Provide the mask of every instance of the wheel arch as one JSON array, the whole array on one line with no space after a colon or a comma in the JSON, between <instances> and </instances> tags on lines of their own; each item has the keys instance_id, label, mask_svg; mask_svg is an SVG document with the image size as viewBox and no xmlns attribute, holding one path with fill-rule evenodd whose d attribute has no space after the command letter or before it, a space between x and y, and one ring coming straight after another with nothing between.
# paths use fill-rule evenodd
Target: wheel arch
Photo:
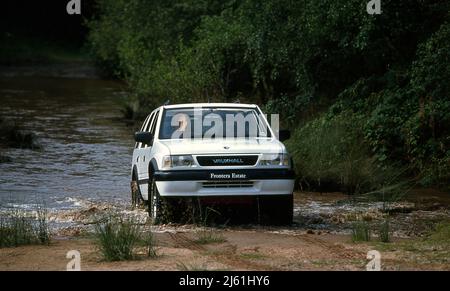
<instances>
[{"instance_id":1,"label":"wheel arch","mask_svg":"<svg viewBox=\"0 0 450 291\"><path fill-rule=\"evenodd\" d=\"M158 170L158 165L155 159L154 158L150 161L149 166L148 172L149 174L149 181L151 180L151 176L152 176L154 172Z\"/></svg>"},{"instance_id":2,"label":"wheel arch","mask_svg":"<svg viewBox=\"0 0 450 291\"><path fill-rule=\"evenodd\" d=\"M138 174L137 167L135 164L132 169L131 180L134 181L138 181Z\"/></svg>"}]
</instances>

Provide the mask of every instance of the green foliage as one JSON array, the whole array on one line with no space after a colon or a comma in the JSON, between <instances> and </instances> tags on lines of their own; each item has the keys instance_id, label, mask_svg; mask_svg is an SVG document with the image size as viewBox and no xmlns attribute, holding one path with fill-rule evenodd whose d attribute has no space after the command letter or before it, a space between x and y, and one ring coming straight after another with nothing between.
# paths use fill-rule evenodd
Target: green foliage
<instances>
[{"instance_id":1,"label":"green foliage","mask_svg":"<svg viewBox=\"0 0 450 291\"><path fill-rule=\"evenodd\" d=\"M147 234L143 234L142 242L146 249L147 257L153 258L157 257L156 246L156 240L153 233L154 232L148 231Z\"/></svg>"},{"instance_id":2,"label":"green foliage","mask_svg":"<svg viewBox=\"0 0 450 291\"><path fill-rule=\"evenodd\" d=\"M427 239L431 241L436 241L445 242L448 244L450 241L450 223L445 221L444 221L437 224L434 231L429 235Z\"/></svg>"},{"instance_id":3,"label":"green foliage","mask_svg":"<svg viewBox=\"0 0 450 291\"><path fill-rule=\"evenodd\" d=\"M298 130L297 140L301 143L290 145L296 155L308 158L312 166L301 165L303 173L316 177L339 176L325 166L337 166L348 173L340 178L349 180L343 184L355 184L353 175L366 176L376 165L384 168L399 164L406 168L425 185L447 186L450 175L449 131L450 117L449 78L449 1L419 0L383 0L382 15L370 15L366 13L366 2L358 0L309 0L305 1L275 0L262 1L254 0L180 0L172 1L150 0L98 0L98 15L87 22L90 29L89 42L96 59L112 72L126 79L133 89L127 112L128 117L139 118L151 108L169 99L172 103L202 101L227 101L239 99L264 105L269 113L282 113L282 124L295 129L300 124L310 121L310 125ZM352 149L349 142L339 140L335 148L330 147L333 139L340 139L345 131L350 131L353 141L360 142L362 148ZM322 155L299 137L305 135L323 151L332 150ZM324 112L338 119L336 126L319 115ZM345 163L343 157L331 161L326 159L341 155L348 150L346 158L352 161ZM310 155L305 154L300 145L309 148ZM353 167L362 167L360 175ZM347 118L344 112L353 112ZM357 128L351 129L355 120Z\"/></svg>"},{"instance_id":4,"label":"green foliage","mask_svg":"<svg viewBox=\"0 0 450 291\"><path fill-rule=\"evenodd\" d=\"M354 242L358 242L362 241L366 242L371 240L371 233L370 226L367 222L363 221L357 221L359 222L354 222L352 225L352 241Z\"/></svg>"},{"instance_id":5,"label":"green foliage","mask_svg":"<svg viewBox=\"0 0 450 291\"><path fill-rule=\"evenodd\" d=\"M195 61L196 52L186 47L193 37L193 32L200 22L202 16L218 13L228 3L217 0L201 1L189 0L165 1L131 0L133 1L116 0L112 1L98 0L98 16L87 22L90 29L89 43L98 62L114 74L126 78L135 90L134 98L140 102L141 110L148 110L148 108L161 103L168 97L172 100L195 97L202 89L201 84L209 83L209 79L202 81L203 71L197 69L198 75L194 71L197 67L192 66L191 62Z\"/></svg>"},{"instance_id":6,"label":"green foliage","mask_svg":"<svg viewBox=\"0 0 450 291\"><path fill-rule=\"evenodd\" d=\"M391 237L389 220L387 219L381 223L379 227L379 238L381 242L387 243L391 241Z\"/></svg>"},{"instance_id":7,"label":"green foliage","mask_svg":"<svg viewBox=\"0 0 450 291\"><path fill-rule=\"evenodd\" d=\"M32 215L22 210L14 208L10 209L2 209L2 212L0 216L0 248L7 247L15 247L23 245L40 244L46 245L49 244L51 235L49 230L47 216L47 212L45 208L38 206L36 209L36 215Z\"/></svg>"},{"instance_id":8,"label":"green foliage","mask_svg":"<svg viewBox=\"0 0 450 291\"><path fill-rule=\"evenodd\" d=\"M95 235L99 249L104 259L108 261L118 261L131 260L136 258L135 249L140 245L144 244L146 251L148 257L156 257L155 242L152 232L144 236L141 225L133 219L125 219L115 215L111 215L98 222L95 226Z\"/></svg>"},{"instance_id":9,"label":"green foliage","mask_svg":"<svg viewBox=\"0 0 450 291\"><path fill-rule=\"evenodd\" d=\"M196 239L193 241L198 244L204 244L221 243L226 241L225 237L222 234L216 230L204 228L196 232Z\"/></svg>"},{"instance_id":10,"label":"green foliage","mask_svg":"<svg viewBox=\"0 0 450 291\"><path fill-rule=\"evenodd\" d=\"M297 173L300 177L300 182L316 190L340 190L350 194L364 193L382 188L389 180L386 176L389 172L387 168L382 168L372 156L362 130L364 120L358 115L346 110L338 115L328 114L316 119L297 129L287 145L293 157Z\"/></svg>"},{"instance_id":11,"label":"green foliage","mask_svg":"<svg viewBox=\"0 0 450 291\"><path fill-rule=\"evenodd\" d=\"M450 179L450 100L449 96L450 88L450 68L449 64L450 60L450 22L446 22L427 41L420 45L417 56L417 60L413 63L411 75L411 86L418 98L417 102L415 115L407 120L407 133L406 137L408 146L407 153L412 156L412 161L423 174L423 181L427 184L445 183L441 186L444 186Z\"/></svg>"}]
</instances>

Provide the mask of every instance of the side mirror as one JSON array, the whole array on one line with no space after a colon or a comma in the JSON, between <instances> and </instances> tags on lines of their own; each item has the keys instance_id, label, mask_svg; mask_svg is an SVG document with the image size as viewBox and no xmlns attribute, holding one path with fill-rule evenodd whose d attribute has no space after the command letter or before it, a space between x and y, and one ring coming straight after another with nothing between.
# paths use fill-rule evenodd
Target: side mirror
<instances>
[{"instance_id":1,"label":"side mirror","mask_svg":"<svg viewBox=\"0 0 450 291\"><path fill-rule=\"evenodd\" d=\"M282 142L286 140L290 139L291 135L290 131L288 130L279 130L279 140Z\"/></svg>"},{"instance_id":2,"label":"side mirror","mask_svg":"<svg viewBox=\"0 0 450 291\"><path fill-rule=\"evenodd\" d=\"M136 132L134 136L136 142L142 143L144 144L151 145L153 141L153 135L149 132Z\"/></svg>"}]
</instances>

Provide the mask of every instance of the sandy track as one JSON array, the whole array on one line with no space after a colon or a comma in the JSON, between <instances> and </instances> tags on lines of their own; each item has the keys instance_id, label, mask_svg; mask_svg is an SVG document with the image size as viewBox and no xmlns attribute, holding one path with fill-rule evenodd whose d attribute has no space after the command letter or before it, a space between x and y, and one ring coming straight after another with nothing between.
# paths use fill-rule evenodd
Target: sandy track
<instances>
[{"instance_id":1,"label":"sandy track","mask_svg":"<svg viewBox=\"0 0 450 291\"><path fill-rule=\"evenodd\" d=\"M158 252L159 256L155 259L151 259L141 256L138 260L125 262L103 262L99 254L94 241L88 238L68 239L55 239L50 246L26 246L15 248L0 249L0 270L65 270L68 260L64 257L69 250L80 250L82 258L82 269L87 270L181 270L185 268L192 269L223 270L296 270L335 269L358 270L364 268L365 250L367 246L354 244L347 242L348 238L337 235L325 235L318 237L314 235L288 235L268 233L263 231L224 231L226 242L218 244L200 245L194 242L192 234L186 233L162 233L157 235L159 247Z\"/></svg>"}]
</instances>

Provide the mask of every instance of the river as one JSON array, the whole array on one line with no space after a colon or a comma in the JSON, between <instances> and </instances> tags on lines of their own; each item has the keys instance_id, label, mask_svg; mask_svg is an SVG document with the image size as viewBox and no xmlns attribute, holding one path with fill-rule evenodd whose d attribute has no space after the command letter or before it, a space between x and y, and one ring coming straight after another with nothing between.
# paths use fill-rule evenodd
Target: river
<instances>
[{"instance_id":1,"label":"river","mask_svg":"<svg viewBox=\"0 0 450 291\"><path fill-rule=\"evenodd\" d=\"M23 207L31 207L36 203L43 203L49 208L74 208L83 200L103 201L124 203L129 201L130 166L133 143L132 134L133 128L126 125L121 118L120 105L126 93L124 83L94 79L35 77L19 77L0 77L0 117L13 121L25 130L35 133L43 150L0 148L1 155L11 158L12 162L0 164L0 204L18 204Z\"/></svg>"}]
</instances>

